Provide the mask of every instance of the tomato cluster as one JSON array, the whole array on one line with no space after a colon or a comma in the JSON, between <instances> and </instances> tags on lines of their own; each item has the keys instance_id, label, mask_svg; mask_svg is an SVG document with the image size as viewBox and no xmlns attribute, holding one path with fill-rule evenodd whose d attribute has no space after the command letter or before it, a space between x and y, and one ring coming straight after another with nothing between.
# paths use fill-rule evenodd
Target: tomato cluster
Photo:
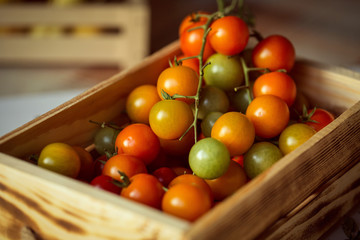
<instances>
[{"instance_id":1,"label":"tomato cluster","mask_svg":"<svg viewBox=\"0 0 360 240\"><path fill-rule=\"evenodd\" d=\"M94 186L193 222L212 208L216 202L221 201L231 195L249 181L268 169L285 155L293 151L318 131L335 119L334 115L326 110L311 106L308 99L296 86L296 82L291 73L295 60L295 49L291 41L282 35L272 35L259 40L255 46L250 46L251 29L241 17L229 14L200 12L190 14L184 18L179 27L179 36L181 53L177 54L171 64L159 74L156 85L141 85L131 91L126 100L126 123L120 127L103 123L94 136L94 150L92 155L82 148L61 143L52 143L45 147L39 155L38 165L61 174L82 180Z\"/></svg>"}]
</instances>

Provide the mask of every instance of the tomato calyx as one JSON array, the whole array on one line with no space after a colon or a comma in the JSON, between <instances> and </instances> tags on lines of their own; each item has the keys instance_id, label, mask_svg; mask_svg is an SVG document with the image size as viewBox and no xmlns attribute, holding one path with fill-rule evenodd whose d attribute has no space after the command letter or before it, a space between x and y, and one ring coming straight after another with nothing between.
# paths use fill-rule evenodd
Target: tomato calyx
<instances>
[{"instance_id":1,"label":"tomato calyx","mask_svg":"<svg viewBox=\"0 0 360 240\"><path fill-rule=\"evenodd\" d=\"M114 179L113 178L112 183L115 185L122 188L125 188L129 186L131 182L130 181L129 177L123 172L118 170L118 172L120 176L120 179L123 181L119 181Z\"/></svg>"},{"instance_id":2,"label":"tomato calyx","mask_svg":"<svg viewBox=\"0 0 360 240\"><path fill-rule=\"evenodd\" d=\"M310 118L314 115L314 112L315 114L317 108L315 106L312 111L309 112L305 104L303 106L303 111L301 116L299 113L299 116L300 122L304 123L308 122L319 123L319 122L313 119Z\"/></svg>"}]
</instances>

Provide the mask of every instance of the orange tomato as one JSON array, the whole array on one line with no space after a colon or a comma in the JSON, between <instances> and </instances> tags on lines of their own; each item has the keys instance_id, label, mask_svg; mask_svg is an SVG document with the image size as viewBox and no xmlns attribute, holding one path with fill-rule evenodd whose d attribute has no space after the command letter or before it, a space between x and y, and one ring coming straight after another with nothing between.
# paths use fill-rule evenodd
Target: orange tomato
<instances>
[{"instance_id":1,"label":"orange tomato","mask_svg":"<svg viewBox=\"0 0 360 240\"><path fill-rule=\"evenodd\" d=\"M158 78L157 85L157 92L161 99L164 99L161 93L163 90L171 96L175 94L186 96L195 96L197 92L199 80L197 73L192 69L188 67L184 66L176 66L167 68L163 71L161 73ZM181 101L188 103L194 102L194 99L180 98L175 99Z\"/></svg>"},{"instance_id":2,"label":"orange tomato","mask_svg":"<svg viewBox=\"0 0 360 240\"><path fill-rule=\"evenodd\" d=\"M249 105L246 112L246 116L250 119L254 126L256 135L263 138L272 138L278 136L287 125L289 121L289 109L286 103L280 98L276 96L272 95L263 95L254 99Z\"/></svg>"},{"instance_id":3,"label":"orange tomato","mask_svg":"<svg viewBox=\"0 0 360 240\"><path fill-rule=\"evenodd\" d=\"M200 14L209 15L209 13L204 11L199 11L190 14L186 16L185 17L181 22L179 26L179 28L178 32L179 36L182 34L185 29L187 29L193 25L194 23L199 22L203 23L204 24L206 23L207 19L206 17L200 17L196 18L197 16L195 15Z\"/></svg>"},{"instance_id":4,"label":"orange tomato","mask_svg":"<svg viewBox=\"0 0 360 240\"><path fill-rule=\"evenodd\" d=\"M82 147L78 146L73 146L73 148L77 153L79 156L81 163L79 175L76 177L81 180L88 181L92 180L93 174L93 163L94 161L92 155Z\"/></svg>"},{"instance_id":5,"label":"orange tomato","mask_svg":"<svg viewBox=\"0 0 360 240\"><path fill-rule=\"evenodd\" d=\"M149 113L151 109L154 104L161 100L158 94L156 86L152 85L146 85L142 85L138 87L131 91L127 98L126 103L126 111L130 119L134 122L149 124Z\"/></svg>"},{"instance_id":6,"label":"orange tomato","mask_svg":"<svg viewBox=\"0 0 360 240\"><path fill-rule=\"evenodd\" d=\"M214 124L211 131L211 137L216 139L224 143L229 151L231 156L240 155L246 152L250 148L254 141L255 137L255 130L253 125L251 121L243 114L239 112L227 112L218 118Z\"/></svg>"}]
</instances>

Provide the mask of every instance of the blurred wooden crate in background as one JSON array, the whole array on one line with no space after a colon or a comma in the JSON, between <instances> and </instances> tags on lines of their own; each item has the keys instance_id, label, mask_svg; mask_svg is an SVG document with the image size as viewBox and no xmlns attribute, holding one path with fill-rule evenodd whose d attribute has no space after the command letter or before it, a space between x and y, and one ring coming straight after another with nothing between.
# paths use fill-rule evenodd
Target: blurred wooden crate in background
<instances>
[{"instance_id":1,"label":"blurred wooden crate in background","mask_svg":"<svg viewBox=\"0 0 360 240\"><path fill-rule=\"evenodd\" d=\"M104 66L118 66L126 68L142 60L149 52L150 9L146 0L128 0L115 3L94 3L86 4L81 3L64 5L45 3L20 4L10 3L0 5L0 64L12 65L16 64L35 65L58 65L87 66L91 65Z\"/></svg>"}]
</instances>

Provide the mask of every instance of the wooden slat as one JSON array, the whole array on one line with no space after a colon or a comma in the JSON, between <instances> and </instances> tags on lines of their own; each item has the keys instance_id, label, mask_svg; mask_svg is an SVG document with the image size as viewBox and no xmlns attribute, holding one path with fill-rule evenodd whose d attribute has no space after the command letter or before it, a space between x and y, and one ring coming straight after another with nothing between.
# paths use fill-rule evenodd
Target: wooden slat
<instances>
[{"instance_id":1,"label":"wooden slat","mask_svg":"<svg viewBox=\"0 0 360 240\"><path fill-rule=\"evenodd\" d=\"M97 240L104 239L182 239L184 233L189 227L189 223L163 214L158 210L142 205L136 204L120 196L96 189L88 185L40 168L0 153L0 214L1 218L0 225L0 238L6 240L24 239L22 234L33 235L34 239L62 239L85 240L92 239Z\"/></svg>"}]
</instances>

